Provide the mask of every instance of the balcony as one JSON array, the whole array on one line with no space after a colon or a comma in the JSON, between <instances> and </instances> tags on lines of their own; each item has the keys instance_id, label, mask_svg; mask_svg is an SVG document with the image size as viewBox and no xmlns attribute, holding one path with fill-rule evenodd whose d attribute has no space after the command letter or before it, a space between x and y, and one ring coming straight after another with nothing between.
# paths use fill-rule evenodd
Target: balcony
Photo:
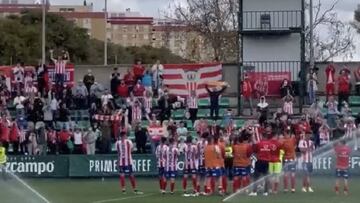
<instances>
[{"instance_id":1,"label":"balcony","mask_svg":"<svg viewBox=\"0 0 360 203\"><path fill-rule=\"evenodd\" d=\"M294 10L292 11L243 11L243 28L241 32L243 34L263 34L276 35L283 34L300 33L302 30L302 10Z\"/></svg>"},{"instance_id":2,"label":"balcony","mask_svg":"<svg viewBox=\"0 0 360 203\"><path fill-rule=\"evenodd\" d=\"M290 81L295 81L299 80L299 79L298 75L301 69L301 62L299 61L243 61L243 73L250 72L262 73L265 74L274 75L278 77L282 77L283 76L280 76L285 74L289 76ZM284 77L280 80L285 79Z\"/></svg>"}]
</instances>

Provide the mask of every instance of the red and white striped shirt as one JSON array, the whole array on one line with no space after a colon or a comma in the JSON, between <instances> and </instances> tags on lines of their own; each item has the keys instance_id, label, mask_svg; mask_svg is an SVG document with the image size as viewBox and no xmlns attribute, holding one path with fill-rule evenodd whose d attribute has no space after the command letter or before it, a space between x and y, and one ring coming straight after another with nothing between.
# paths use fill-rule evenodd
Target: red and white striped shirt
<instances>
[{"instance_id":1,"label":"red and white striped shirt","mask_svg":"<svg viewBox=\"0 0 360 203\"><path fill-rule=\"evenodd\" d=\"M141 121L142 117L142 110L140 106L132 106L132 121Z\"/></svg>"},{"instance_id":2,"label":"red and white striped shirt","mask_svg":"<svg viewBox=\"0 0 360 203\"><path fill-rule=\"evenodd\" d=\"M65 74L66 72L66 61L60 60L61 61L56 61L55 66L55 74Z\"/></svg>"},{"instance_id":3,"label":"red and white striped shirt","mask_svg":"<svg viewBox=\"0 0 360 203\"><path fill-rule=\"evenodd\" d=\"M118 162L119 166L132 166L133 161L132 158L132 151L133 145L130 139L121 139L116 142L116 147L118 154Z\"/></svg>"},{"instance_id":4,"label":"red and white striped shirt","mask_svg":"<svg viewBox=\"0 0 360 203\"><path fill-rule=\"evenodd\" d=\"M288 114L291 115L293 114L293 102L291 101L285 101L283 105L283 111Z\"/></svg>"},{"instance_id":5,"label":"red and white striped shirt","mask_svg":"<svg viewBox=\"0 0 360 203\"><path fill-rule=\"evenodd\" d=\"M185 163L184 169L197 169L197 149L196 145L190 144L186 144L184 148L185 161L184 165Z\"/></svg>"},{"instance_id":6,"label":"red and white striped shirt","mask_svg":"<svg viewBox=\"0 0 360 203\"><path fill-rule=\"evenodd\" d=\"M255 144L261 141L262 140L262 136L259 131L259 127L257 126L252 126L253 137L254 143L255 141L254 145Z\"/></svg>"},{"instance_id":7,"label":"red and white striped shirt","mask_svg":"<svg viewBox=\"0 0 360 203\"><path fill-rule=\"evenodd\" d=\"M29 87L31 86L25 88L25 93L28 95L35 95L36 92L37 94L37 88L34 86Z\"/></svg>"},{"instance_id":8,"label":"red and white striped shirt","mask_svg":"<svg viewBox=\"0 0 360 203\"><path fill-rule=\"evenodd\" d=\"M197 145L198 155L198 166L202 166L203 167L205 166L204 157L204 152L205 148L207 145L207 141L205 139L201 139L203 140L198 141Z\"/></svg>"},{"instance_id":9,"label":"red and white striped shirt","mask_svg":"<svg viewBox=\"0 0 360 203\"><path fill-rule=\"evenodd\" d=\"M146 113L150 114L149 113L151 112L152 106L152 98L150 97L144 97L143 100L143 105L145 109Z\"/></svg>"},{"instance_id":10,"label":"red and white striped shirt","mask_svg":"<svg viewBox=\"0 0 360 203\"><path fill-rule=\"evenodd\" d=\"M323 129L321 127L319 131L320 145L324 145L330 142L330 134L328 130L327 129Z\"/></svg>"},{"instance_id":11,"label":"red and white striped shirt","mask_svg":"<svg viewBox=\"0 0 360 203\"><path fill-rule=\"evenodd\" d=\"M314 144L311 140L301 139L298 146L300 148L301 152L301 158L302 162L309 163L313 162L313 153L315 149L315 145Z\"/></svg>"},{"instance_id":12,"label":"red and white striped shirt","mask_svg":"<svg viewBox=\"0 0 360 203\"><path fill-rule=\"evenodd\" d=\"M356 127L357 126L353 123L345 123L344 127L345 129L345 137L348 138L352 138L354 134L354 130Z\"/></svg>"},{"instance_id":13,"label":"red and white striped shirt","mask_svg":"<svg viewBox=\"0 0 360 203\"><path fill-rule=\"evenodd\" d=\"M165 153L165 171L177 171L177 167L179 152L178 148L173 145L168 147L167 146Z\"/></svg>"},{"instance_id":14,"label":"red and white striped shirt","mask_svg":"<svg viewBox=\"0 0 360 203\"><path fill-rule=\"evenodd\" d=\"M167 145L161 144L157 146L155 154L157 159L157 164L158 168L164 168L165 166L166 157L165 154L166 156Z\"/></svg>"},{"instance_id":15,"label":"red and white striped shirt","mask_svg":"<svg viewBox=\"0 0 360 203\"><path fill-rule=\"evenodd\" d=\"M187 107L190 109L197 109L198 107L198 98L196 97L190 97L192 96L188 97L187 102Z\"/></svg>"}]
</instances>

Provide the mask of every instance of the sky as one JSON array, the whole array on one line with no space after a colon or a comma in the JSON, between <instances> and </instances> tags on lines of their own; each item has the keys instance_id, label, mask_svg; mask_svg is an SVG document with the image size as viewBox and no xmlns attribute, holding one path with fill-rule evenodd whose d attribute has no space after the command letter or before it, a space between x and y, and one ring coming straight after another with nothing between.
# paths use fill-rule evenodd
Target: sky
<instances>
[{"instance_id":1,"label":"sky","mask_svg":"<svg viewBox=\"0 0 360 203\"><path fill-rule=\"evenodd\" d=\"M129 8L133 11L138 11L144 16L149 16L159 18L169 9L169 5L171 5L171 2L181 2L187 0L108 0L108 8L109 12L120 12L125 11L126 8ZM353 20L354 12L360 2L359 0L339 0L335 8L335 10L338 14L339 19L345 22L349 22ZM354 33L354 41L356 46L356 50L358 50L354 55L352 60L356 61L360 61L360 34ZM50 0L51 4L65 4L70 5L77 4L82 5L84 0ZM88 3L93 2L94 4L94 8L96 11L100 11L104 8L104 4L105 0L87 0ZM323 8L327 8L336 0L321 0ZM314 0L315 3L319 0Z\"/></svg>"}]
</instances>

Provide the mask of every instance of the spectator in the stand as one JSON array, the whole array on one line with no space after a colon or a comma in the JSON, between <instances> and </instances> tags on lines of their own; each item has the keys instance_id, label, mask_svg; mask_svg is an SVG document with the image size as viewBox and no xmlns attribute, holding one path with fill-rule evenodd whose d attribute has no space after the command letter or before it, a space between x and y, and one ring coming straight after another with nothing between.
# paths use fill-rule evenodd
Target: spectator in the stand
<instances>
[{"instance_id":1,"label":"spectator in the stand","mask_svg":"<svg viewBox=\"0 0 360 203\"><path fill-rule=\"evenodd\" d=\"M38 128L36 129L37 139L39 155L46 155L47 151L47 137L44 123L40 124L42 125L37 126Z\"/></svg>"},{"instance_id":2,"label":"spectator in the stand","mask_svg":"<svg viewBox=\"0 0 360 203\"><path fill-rule=\"evenodd\" d=\"M338 103L338 111L341 112L342 105L343 101L346 101L348 104L348 100L350 92L350 79L348 74L346 70L341 70L340 75L338 81Z\"/></svg>"},{"instance_id":3,"label":"spectator in the stand","mask_svg":"<svg viewBox=\"0 0 360 203\"><path fill-rule=\"evenodd\" d=\"M355 86L356 92L357 95L360 96L360 65L355 71L354 69L354 73L356 82Z\"/></svg>"},{"instance_id":4,"label":"spectator in the stand","mask_svg":"<svg viewBox=\"0 0 360 203\"><path fill-rule=\"evenodd\" d=\"M33 82L29 82L31 83L28 83L28 85L25 89L25 94L27 98L29 98L30 101L33 101L35 96L35 94L36 96L38 91L37 89L33 84Z\"/></svg>"},{"instance_id":5,"label":"spectator in the stand","mask_svg":"<svg viewBox=\"0 0 360 203\"><path fill-rule=\"evenodd\" d=\"M71 137L70 133L66 128L62 128L62 129L59 133L58 135L59 139L59 153L62 154L68 154L70 153L70 149L68 147L68 142L69 142Z\"/></svg>"},{"instance_id":6,"label":"spectator in the stand","mask_svg":"<svg viewBox=\"0 0 360 203\"><path fill-rule=\"evenodd\" d=\"M141 122L142 118L142 107L140 101L136 99L133 104L132 104L130 109L131 111L131 119L129 119L130 123L133 124L137 124L135 123Z\"/></svg>"},{"instance_id":7,"label":"spectator in the stand","mask_svg":"<svg viewBox=\"0 0 360 203\"><path fill-rule=\"evenodd\" d=\"M181 139L186 139L186 137L188 133L188 131L186 127L185 128L185 123L182 121L180 121L179 125L176 131L178 137L179 139L183 138Z\"/></svg>"},{"instance_id":8,"label":"spectator in the stand","mask_svg":"<svg viewBox=\"0 0 360 203\"><path fill-rule=\"evenodd\" d=\"M339 112L337 108L338 105L336 100L335 102L334 96L329 96L328 101L326 104L327 110L327 114L326 119L327 117L327 123L331 130L333 130L335 129L337 125L336 122L337 116L339 113Z\"/></svg>"},{"instance_id":9,"label":"spectator in the stand","mask_svg":"<svg viewBox=\"0 0 360 203\"><path fill-rule=\"evenodd\" d=\"M52 129L54 128L49 127L46 127L47 143L47 145L49 149L49 154L55 155L57 151L57 138L56 131Z\"/></svg>"},{"instance_id":10,"label":"spectator in the stand","mask_svg":"<svg viewBox=\"0 0 360 203\"><path fill-rule=\"evenodd\" d=\"M269 105L266 101L264 96L262 96L261 98L260 96L260 101L257 106L257 110L259 113L259 117L258 117L259 119L258 120L260 125L263 126L267 120L268 116L268 109Z\"/></svg>"},{"instance_id":11,"label":"spectator in the stand","mask_svg":"<svg viewBox=\"0 0 360 203\"><path fill-rule=\"evenodd\" d=\"M36 123L38 118L37 117L37 113L34 109L34 108L33 104L28 104L26 111L26 118L28 119L26 119L28 122L28 126L32 126L34 127Z\"/></svg>"},{"instance_id":12,"label":"spectator in the stand","mask_svg":"<svg viewBox=\"0 0 360 203\"><path fill-rule=\"evenodd\" d=\"M326 98L328 99L329 96L335 94L335 68L333 64L329 64L326 68L325 70L326 78Z\"/></svg>"},{"instance_id":13,"label":"spectator in the stand","mask_svg":"<svg viewBox=\"0 0 360 203\"><path fill-rule=\"evenodd\" d=\"M51 110L53 113L53 117L55 118L57 117L57 113L59 106L59 102L56 97L54 93L51 93L52 96L48 99L50 99L50 106Z\"/></svg>"},{"instance_id":14,"label":"spectator in the stand","mask_svg":"<svg viewBox=\"0 0 360 203\"><path fill-rule=\"evenodd\" d=\"M139 79L134 87L133 92L133 93L135 97L143 97L144 95L145 89L143 85L142 85L140 80Z\"/></svg>"},{"instance_id":15,"label":"spectator in the stand","mask_svg":"<svg viewBox=\"0 0 360 203\"><path fill-rule=\"evenodd\" d=\"M109 154L111 151L111 123L108 121L103 121L100 126L101 135L101 146L100 150L102 154Z\"/></svg>"},{"instance_id":16,"label":"spectator in the stand","mask_svg":"<svg viewBox=\"0 0 360 203\"><path fill-rule=\"evenodd\" d=\"M69 120L70 114L70 113L65 103L64 102L60 104L60 107L58 111L58 126L61 126L59 127L64 128L68 130L70 125L69 124L70 118Z\"/></svg>"},{"instance_id":17,"label":"spectator in the stand","mask_svg":"<svg viewBox=\"0 0 360 203\"><path fill-rule=\"evenodd\" d=\"M206 119L205 121L202 117L200 120L196 120L194 124L194 129L202 135L204 133L208 131L208 123Z\"/></svg>"},{"instance_id":18,"label":"spectator in the stand","mask_svg":"<svg viewBox=\"0 0 360 203\"><path fill-rule=\"evenodd\" d=\"M153 95L151 90L146 90L145 93L143 100L143 104L142 105L144 109L144 114L146 118L149 118L151 116L153 104Z\"/></svg>"},{"instance_id":19,"label":"spectator in the stand","mask_svg":"<svg viewBox=\"0 0 360 203\"><path fill-rule=\"evenodd\" d=\"M145 154L146 152L147 133L147 131L146 129L141 127L140 123L136 123L138 124L135 127L135 140L137 151L137 153L141 154Z\"/></svg>"},{"instance_id":20,"label":"spectator in the stand","mask_svg":"<svg viewBox=\"0 0 360 203\"><path fill-rule=\"evenodd\" d=\"M224 83L222 88L220 89L222 90L217 90L217 87L212 88L212 90L209 89L208 85L207 83L205 87L209 95L210 99L210 117L213 119L217 120L219 115L219 98L221 95L225 90L228 86L228 84L226 83ZM215 117L214 115L215 113Z\"/></svg>"},{"instance_id":21,"label":"spectator in the stand","mask_svg":"<svg viewBox=\"0 0 360 203\"><path fill-rule=\"evenodd\" d=\"M142 64L142 61L139 59L135 61L135 63L132 68L132 72L134 73L135 81L142 80L142 78L144 74L145 68Z\"/></svg>"},{"instance_id":22,"label":"spectator in the stand","mask_svg":"<svg viewBox=\"0 0 360 203\"><path fill-rule=\"evenodd\" d=\"M26 99L25 97L21 95L20 91L18 91L17 94L18 95L14 98L13 103L15 107L16 111L16 114L17 116L24 115L24 110L25 108L24 103Z\"/></svg>"},{"instance_id":23,"label":"spectator in the stand","mask_svg":"<svg viewBox=\"0 0 360 203\"><path fill-rule=\"evenodd\" d=\"M16 66L14 67L12 71L14 79L14 86L15 84L14 89L16 91L20 91L23 86L24 82L25 71L23 65L23 63L18 62Z\"/></svg>"},{"instance_id":24,"label":"spectator in the stand","mask_svg":"<svg viewBox=\"0 0 360 203\"><path fill-rule=\"evenodd\" d=\"M117 68L114 68L114 73L112 73L110 80L110 87L111 93L114 97L116 95L117 91L117 87L119 86L120 82L120 73L117 72Z\"/></svg>"},{"instance_id":25,"label":"spectator in the stand","mask_svg":"<svg viewBox=\"0 0 360 203\"><path fill-rule=\"evenodd\" d=\"M104 95L101 96L101 100L102 106L105 106L109 104L109 102L112 102L113 98L113 97L109 90L107 89L106 88Z\"/></svg>"},{"instance_id":26,"label":"spectator in the stand","mask_svg":"<svg viewBox=\"0 0 360 203\"><path fill-rule=\"evenodd\" d=\"M37 140L37 136L34 130L35 129L31 127L28 131L26 140L27 138L26 144L27 142L27 149L28 155L36 155L38 152Z\"/></svg>"},{"instance_id":27,"label":"spectator in the stand","mask_svg":"<svg viewBox=\"0 0 360 203\"><path fill-rule=\"evenodd\" d=\"M160 62L160 60L157 60L155 64L152 67L152 73L153 79L152 77L153 83L153 87L154 95L158 96L158 89L162 87L163 79L163 72L164 68L163 66Z\"/></svg>"},{"instance_id":28,"label":"spectator in the stand","mask_svg":"<svg viewBox=\"0 0 360 203\"><path fill-rule=\"evenodd\" d=\"M249 75L245 75L244 77L244 81L242 81L242 93L244 101L244 102L247 101L249 105L250 109L250 114L253 115L253 106L252 102L253 88L250 80L248 76Z\"/></svg>"},{"instance_id":29,"label":"spectator in the stand","mask_svg":"<svg viewBox=\"0 0 360 203\"><path fill-rule=\"evenodd\" d=\"M126 85L124 80L123 79L120 83L120 84L117 88L117 93L119 97L119 99L120 105L124 105L126 102L126 100L129 96L129 89Z\"/></svg>"},{"instance_id":30,"label":"spectator in the stand","mask_svg":"<svg viewBox=\"0 0 360 203\"><path fill-rule=\"evenodd\" d=\"M96 82L91 86L90 91L91 103L94 102L98 105L100 106L101 104L101 96L103 95L104 91L104 89L102 85L97 82Z\"/></svg>"},{"instance_id":31,"label":"spectator in the stand","mask_svg":"<svg viewBox=\"0 0 360 203\"><path fill-rule=\"evenodd\" d=\"M219 135L220 131L220 127L215 120L213 120L211 126L207 127L209 128L208 131L212 136Z\"/></svg>"},{"instance_id":32,"label":"spectator in the stand","mask_svg":"<svg viewBox=\"0 0 360 203\"><path fill-rule=\"evenodd\" d=\"M69 61L69 57L70 59L68 52L64 52L64 54L62 57L60 54L56 60L53 55L53 50L50 50L50 57L55 66L55 83L57 86L57 90L60 91L61 91L63 87L65 82L66 70L66 66Z\"/></svg>"},{"instance_id":33,"label":"spectator in the stand","mask_svg":"<svg viewBox=\"0 0 360 203\"><path fill-rule=\"evenodd\" d=\"M65 101L67 108L72 109L74 109L74 97L70 86L66 86L65 90L64 91L64 96L63 100Z\"/></svg>"},{"instance_id":34,"label":"spectator in the stand","mask_svg":"<svg viewBox=\"0 0 360 203\"><path fill-rule=\"evenodd\" d=\"M98 111L97 107L95 103L92 103L89 110L90 120L91 123L93 123L97 121L94 119L94 115L98 113Z\"/></svg>"},{"instance_id":35,"label":"spectator in the stand","mask_svg":"<svg viewBox=\"0 0 360 203\"><path fill-rule=\"evenodd\" d=\"M319 147L320 145L320 127L321 127L323 123L322 118L318 116L315 120L310 119L310 124L313 136L314 142L316 147Z\"/></svg>"},{"instance_id":36,"label":"spectator in the stand","mask_svg":"<svg viewBox=\"0 0 360 203\"><path fill-rule=\"evenodd\" d=\"M161 123L165 120L169 120L171 116L171 112L172 106L169 101L169 96L166 92L164 95L165 96L160 97L159 101L158 99L158 104L160 111L160 119Z\"/></svg>"},{"instance_id":37,"label":"spectator in the stand","mask_svg":"<svg viewBox=\"0 0 360 203\"><path fill-rule=\"evenodd\" d=\"M20 131L18 127L16 122L14 120L11 125L10 133L10 137L9 138L13 148L13 154L15 154L15 155L19 153L19 143Z\"/></svg>"},{"instance_id":38,"label":"spectator in the stand","mask_svg":"<svg viewBox=\"0 0 360 203\"><path fill-rule=\"evenodd\" d=\"M150 90L151 92L152 88L152 79L151 72L148 70L146 70L143 76L142 80L142 84L146 90Z\"/></svg>"},{"instance_id":39,"label":"spectator in the stand","mask_svg":"<svg viewBox=\"0 0 360 203\"><path fill-rule=\"evenodd\" d=\"M5 146L6 152L8 149L9 142L10 130L11 124L9 120L5 117L7 116L3 116L1 119L0 126L0 141L3 145L4 148Z\"/></svg>"},{"instance_id":40,"label":"spectator in the stand","mask_svg":"<svg viewBox=\"0 0 360 203\"><path fill-rule=\"evenodd\" d=\"M134 73L128 69L127 72L128 73L124 75L124 79L123 79L129 90L129 92L132 92L134 86L136 81L135 78Z\"/></svg>"},{"instance_id":41,"label":"spectator in the stand","mask_svg":"<svg viewBox=\"0 0 360 203\"><path fill-rule=\"evenodd\" d=\"M24 126L25 125L19 125L19 139L20 153L22 154L26 154L27 152L27 141L26 134L27 136L27 131Z\"/></svg>"},{"instance_id":42,"label":"spectator in the stand","mask_svg":"<svg viewBox=\"0 0 360 203\"><path fill-rule=\"evenodd\" d=\"M93 84L94 84L95 80L95 78L93 74L92 75L92 70L90 69L88 69L88 73L84 76L83 81L83 82L86 87L89 93L90 91L90 89Z\"/></svg>"},{"instance_id":43,"label":"spectator in the stand","mask_svg":"<svg viewBox=\"0 0 360 203\"><path fill-rule=\"evenodd\" d=\"M98 139L99 131L96 127L90 127L84 137L84 142L86 145L86 151L87 155L93 155L95 154L96 146L96 140Z\"/></svg>"},{"instance_id":44,"label":"spectator in the stand","mask_svg":"<svg viewBox=\"0 0 360 203\"><path fill-rule=\"evenodd\" d=\"M315 70L313 69L311 69L309 74L307 76L307 90L309 98L309 100L308 100L310 105L313 104L316 98L316 92L318 89L317 83L318 84L317 78L317 74Z\"/></svg>"},{"instance_id":45,"label":"spectator in the stand","mask_svg":"<svg viewBox=\"0 0 360 203\"><path fill-rule=\"evenodd\" d=\"M280 90L281 98L283 98L289 94L289 95L293 95L293 91L290 81L288 79L284 79L281 85Z\"/></svg>"},{"instance_id":46,"label":"spectator in the stand","mask_svg":"<svg viewBox=\"0 0 360 203\"><path fill-rule=\"evenodd\" d=\"M193 125L197 119L198 105L198 97L196 93L196 91L192 90L191 93L187 99L187 106L190 116L190 120L192 121Z\"/></svg>"},{"instance_id":47,"label":"spectator in the stand","mask_svg":"<svg viewBox=\"0 0 360 203\"><path fill-rule=\"evenodd\" d=\"M73 88L74 101L76 109L83 109L87 107L87 103L88 91L86 87L82 81L78 81L78 85Z\"/></svg>"},{"instance_id":48,"label":"spectator in the stand","mask_svg":"<svg viewBox=\"0 0 360 203\"><path fill-rule=\"evenodd\" d=\"M344 118L351 117L352 117L352 111L348 103L344 101L342 106L343 106L340 113Z\"/></svg>"},{"instance_id":49,"label":"spectator in the stand","mask_svg":"<svg viewBox=\"0 0 360 203\"><path fill-rule=\"evenodd\" d=\"M41 60L39 60L39 63L37 67L36 68L37 81L37 85L38 91L42 94L40 95L45 95L47 88L48 84L48 72L47 68L45 64L42 64Z\"/></svg>"},{"instance_id":50,"label":"spectator in the stand","mask_svg":"<svg viewBox=\"0 0 360 203\"><path fill-rule=\"evenodd\" d=\"M76 127L76 128L73 134L74 146L74 154L83 154L83 133L79 127Z\"/></svg>"}]
</instances>

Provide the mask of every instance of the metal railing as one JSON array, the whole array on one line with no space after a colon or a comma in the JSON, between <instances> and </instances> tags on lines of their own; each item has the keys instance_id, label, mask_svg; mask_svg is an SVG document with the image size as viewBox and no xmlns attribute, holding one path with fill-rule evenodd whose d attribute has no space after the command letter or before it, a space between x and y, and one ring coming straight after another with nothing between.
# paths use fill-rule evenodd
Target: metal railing
<instances>
[{"instance_id":1,"label":"metal railing","mask_svg":"<svg viewBox=\"0 0 360 203\"><path fill-rule=\"evenodd\" d=\"M243 31L259 31L264 30L268 31L300 29L302 26L301 22L302 22L302 10L290 10L288 11L243 11Z\"/></svg>"},{"instance_id":2,"label":"metal railing","mask_svg":"<svg viewBox=\"0 0 360 203\"><path fill-rule=\"evenodd\" d=\"M263 73L270 72L283 72L281 73L287 72L291 74L291 80L294 81L298 81L299 79L299 73L301 69L301 62L299 61L244 61L243 64L243 71L244 73L248 71L263 72Z\"/></svg>"}]
</instances>

